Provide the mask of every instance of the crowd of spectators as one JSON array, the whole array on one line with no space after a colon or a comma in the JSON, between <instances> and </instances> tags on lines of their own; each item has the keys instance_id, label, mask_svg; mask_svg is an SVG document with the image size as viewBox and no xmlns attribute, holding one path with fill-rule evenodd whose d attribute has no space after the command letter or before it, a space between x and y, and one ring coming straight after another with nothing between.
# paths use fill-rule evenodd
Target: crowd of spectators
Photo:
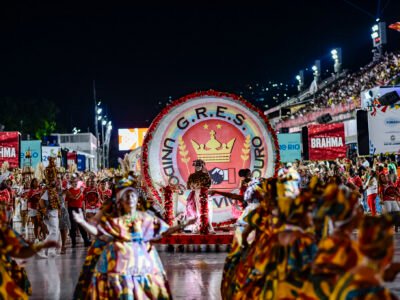
<instances>
[{"instance_id":1,"label":"crowd of spectators","mask_svg":"<svg viewBox=\"0 0 400 300\"><path fill-rule=\"evenodd\" d=\"M291 119L304 116L307 113L319 111L323 109L340 105L347 105L354 104L358 105L360 102L360 94L362 91L370 89L377 86L386 85L400 73L400 53L385 53L380 59L371 62L367 65L360 68L360 70L337 80L335 82L321 90L317 91L306 105L291 115Z\"/></svg>"},{"instance_id":2,"label":"crowd of spectators","mask_svg":"<svg viewBox=\"0 0 400 300\"><path fill-rule=\"evenodd\" d=\"M303 188L307 187L312 177L317 176L321 182L328 183L332 178L336 178L337 183L348 186L349 188L357 190L360 194L360 204L366 214L376 215L384 212L400 214L400 156L391 155L393 156L378 156L372 159L363 157L355 157L351 159L346 158L333 161L309 162L299 161L281 166L283 170L295 169L299 175L299 187ZM396 226L396 231L400 228Z\"/></svg>"}]
</instances>

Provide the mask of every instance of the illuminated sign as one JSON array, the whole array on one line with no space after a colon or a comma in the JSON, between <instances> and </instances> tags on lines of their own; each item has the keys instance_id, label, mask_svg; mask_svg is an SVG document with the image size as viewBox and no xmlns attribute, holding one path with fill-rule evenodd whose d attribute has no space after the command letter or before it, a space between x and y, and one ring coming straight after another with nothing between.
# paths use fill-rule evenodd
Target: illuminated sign
<instances>
[{"instance_id":1,"label":"illuminated sign","mask_svg":"<svg viewBox=\"0 0 400 300\"><path fill-rule=\"evenodd\" d=\"M118 137L119 151L126 151L133 150L139 147L141 147L148 128L132 128L128 129L119 129L118 132Z\"/></svg>"}]
</instances>

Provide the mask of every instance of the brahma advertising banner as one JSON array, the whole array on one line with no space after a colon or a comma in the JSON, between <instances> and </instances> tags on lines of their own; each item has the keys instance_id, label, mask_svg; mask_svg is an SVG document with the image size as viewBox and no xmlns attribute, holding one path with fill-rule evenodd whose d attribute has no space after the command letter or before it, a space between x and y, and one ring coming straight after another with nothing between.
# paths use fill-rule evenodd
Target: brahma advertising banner
<instances>
[{"instance_id":1,"label":"brahma advertising banner","mask_svg":"<svg viewBox=\"0 0 400 300\"><path fill-rule=\"evenodd\" d=\"M277 134L278 138L280 153L281 161L286 163L289 162L293 162L296 160L300 160L301 158L301 134L299 133L289 133L287 134Z\"/></svg>"},{"instance_id":2,"label":"brahma advertising banner","mask_svg":"<svg viewBox=\"0 0 400 300\"><path fill-rule=\"evenodd\" d=\"M331 124L326 124L312 125L308 126L308 135L309 157L310 160L333 160L337 158L342 158L346 157L345 132L343 123L333 123Z\"/></svg>"},{"instance_id":3,"label":"brahma advertising banner","mask_svg":"<svg viewBox=\"0 0 400 300\"><path fill-rule=\"evenodd\" d=\"M10 168L18 168L19 166L20 141L20 133L18 132L0 132L0 167L6 160L9 164Z\"/></svg>"},{"instance_id":4,"label":"brahma advertising banner","mask_svg":"<svg viewBox=\"0 0 400 300\"><path fill-rule=\"evenodd\" d=\"M53 146L43 146L42 149L42 162L45 167L47 167L49 163L48 157L57 157L59 152L60 150L61 152L61 147Z\"/></svg>"},{"instance_id":5,"label":"brahma advertising banner","mask_svg":"<svg viewBox=\"0 0 400 300\"><path fill-rule=\"evenodd\" d=\"M33 168L37 168L35 167L40 163L42 159L41 146L41 141L39 140L26 140L28 141L23 140L22 142L21 140L21 159L20 164L21 168L30 164ZM31 158L25 158L26 152L29 151L31 156Z\"/></svg>"},{"instance_id":6,"label":"brahma advertising banner","mask_svg":"<svg viewBox=\"0 0 400 300\"><path fill-rule=\"evenodd\" d=\"M370 150L371 154L390 153L400 153L400 110L395 108L391 108L386 106L381 108L376 108L372 111L368 113L368 120L369 140Z\"/></svg>"}]
</instances>

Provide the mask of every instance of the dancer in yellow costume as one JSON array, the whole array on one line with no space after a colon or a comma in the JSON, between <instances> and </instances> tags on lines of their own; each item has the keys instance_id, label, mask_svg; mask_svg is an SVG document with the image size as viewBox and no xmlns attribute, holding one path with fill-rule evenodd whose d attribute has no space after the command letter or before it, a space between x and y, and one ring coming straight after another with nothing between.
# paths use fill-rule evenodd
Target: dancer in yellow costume
<instances>
[{"instance_id":1,"label":"dancer in yellow costume","mask_svg":"<svg viewBox=\"0 0 400 300\"><path fill-rule=\"evenodd\" d=\"M262 265L261 257L268 247L270 237L272 236L274 227L274 222L276 226L277 218L272 214L277 205L276 200L276 179L273 178L261 181L259 186L260 192L263 196L259 207L249 213L244 220L248 223L248 225L242 235L243 247L246 251L245 255L243 255L237 267L235 279L231 286L233 290L232 295L232 299L243 299L248 291L244 292L245 288L254 284L261 275L260 269L260 265ZM255 237L253 242L249 246L247 243L247 237L252 231L255 231Z\"/></svg>"},{"instance_id":2,"label":"dancer in yellow costume","mask_svg":"<svg viewBox=\"0 0 400 300\"><path fill-rule=\"evenodd\" d=\"M9 227L7 218L6 217L6 205L2 199L0 192L0 299L28 299L28 294L31 294L30 285L24 269L17 264L12 258L27 258L32 256L42 249L58 246L55 241L50 241L33 244L29 244L18 235L14 230Z\"/></svg>"},{"instance_id":3,"label":"dancer in yellow costume","mask_svg":"<svg viewBox=\"0 0 400 300\"><path fill-rule=\"evenodd\" d=\"M394 253L394 242L393 221L390 216L383 215L378 217L374 216L365 216L363 219L359 228L358 241L358 246L360 251L364 256L362 261L353 269L343 274L340 278L329 299L334 300L341 300L354 299L363 300L369 299L390 300L398 298L390 292L390 290L384 287L383 282L384 270L392 261Z\"/></svg>"},{"instance_id":4,"label":"dancer in yellow costume","mask_svg":"<svg viewBox=\"0 0 400 300\"><path fill-rule=\"evenodd\" d=\"M358 250L356 242L352 240L352 234L357 225L362 213L358 208L358 202L359 194L355 191L350 191L347 187L334 184L329 184L325 189L322 199L322 205L318 210L317 215L322 216L329 217L334 227L333 232L330 236L323 238L318 245L318 250L308 279L304 284L303 288L300 294L300 299L317 300L327 300L341 275L356 266L360 260L361 256Z\"/></svg>"}]
</instances>

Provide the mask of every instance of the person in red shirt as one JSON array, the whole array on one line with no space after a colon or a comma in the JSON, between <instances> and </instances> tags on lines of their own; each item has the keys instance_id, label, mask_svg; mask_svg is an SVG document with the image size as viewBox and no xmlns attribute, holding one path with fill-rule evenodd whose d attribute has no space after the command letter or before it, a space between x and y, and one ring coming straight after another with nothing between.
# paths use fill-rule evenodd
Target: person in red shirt
<instances>
[{"instance_id":1,"label":"person in red shirt","mask_svg":"<svg viewBox=\"0 0 400 300\"><path fill-rule=\"evenodd\" d=\"M358 176L354 169L350 169L349 173L350 177L348 179L348 183L354 185L357 190L357 191L361 191L363 187L363 184L361 179L360 176Z\"/></svg>"},{"instance_id":2,"label":"person in red shirt","mask_svg":"<svg viewBox=\"0 0 400 300\"><path fill-rule=\"evenodd\" d=\"M400 213L400 206L399 202L400 196L400 192L396 186L390 181L389 176L381 172L379 176L379 186L378 190L381 201L381 205L385 208L385 213L396 215ZM398 232L399 224L395 223L395 231Z\"/></svg>"},{"instance_id":3,"label":"person in red shirt","mask_svg":"<svg viewBox=\"0 0 400 300\"><path fill-rule=\"evenodd\" d=\"M86 218L90 219L94 216L95 216L101 206L102 202L100 196L99 189L96 187L94 178L90 177L87 182L87 186L84 191L85 202L85 206Z\"/></svg>"},{"instance_id":4,"label":"person in red shirt","mask_svg":"<svg viewBox=\"0 0 400 300\"><path fill-rule=\"evenodd\" d=\"M66 201L68 206L68 210L71 226L70 235L72 243L72 248L76 248L76 231L78 227L82 237L84 241L84 246L86 247L90 246L90 241L88 238L87 232L85 230L81 225L77 224L73 216L73 212L79 213L80 210L84 210L84 191L78 187L78 178L75 174L71 176L71 180L70 182L71 186L66 192Z\"/></svg>"},{"instance_id":5,"label":"person in red shirt","mask_svg":"<svg viewBox=\"0 0 400 300\"><path fill-rule=\"evenodd\" d=\"M368 205L366 202L367 199L364 199L363 194L364 190L363 189L363 183L361 178L352 167L349 171L349 176L350 176L347 181L347 185L351 188L354 189L360 193L360 197L359 202L365 212L369 211L368 210Z\"/></svg>"},{"instance_id":6,"label":"person in red shirt","mask_svg":"<svg viewBox=\"0 0 400 300\"><path fill-rule=\"evenodd\" d=\"M111 198L112 194L112 190L108 188L108 179L103 179L100 183L98 188L98 192L100 197L101 204L102 204L107 201L107 200Z\"/></svg>"}]
</instances>

